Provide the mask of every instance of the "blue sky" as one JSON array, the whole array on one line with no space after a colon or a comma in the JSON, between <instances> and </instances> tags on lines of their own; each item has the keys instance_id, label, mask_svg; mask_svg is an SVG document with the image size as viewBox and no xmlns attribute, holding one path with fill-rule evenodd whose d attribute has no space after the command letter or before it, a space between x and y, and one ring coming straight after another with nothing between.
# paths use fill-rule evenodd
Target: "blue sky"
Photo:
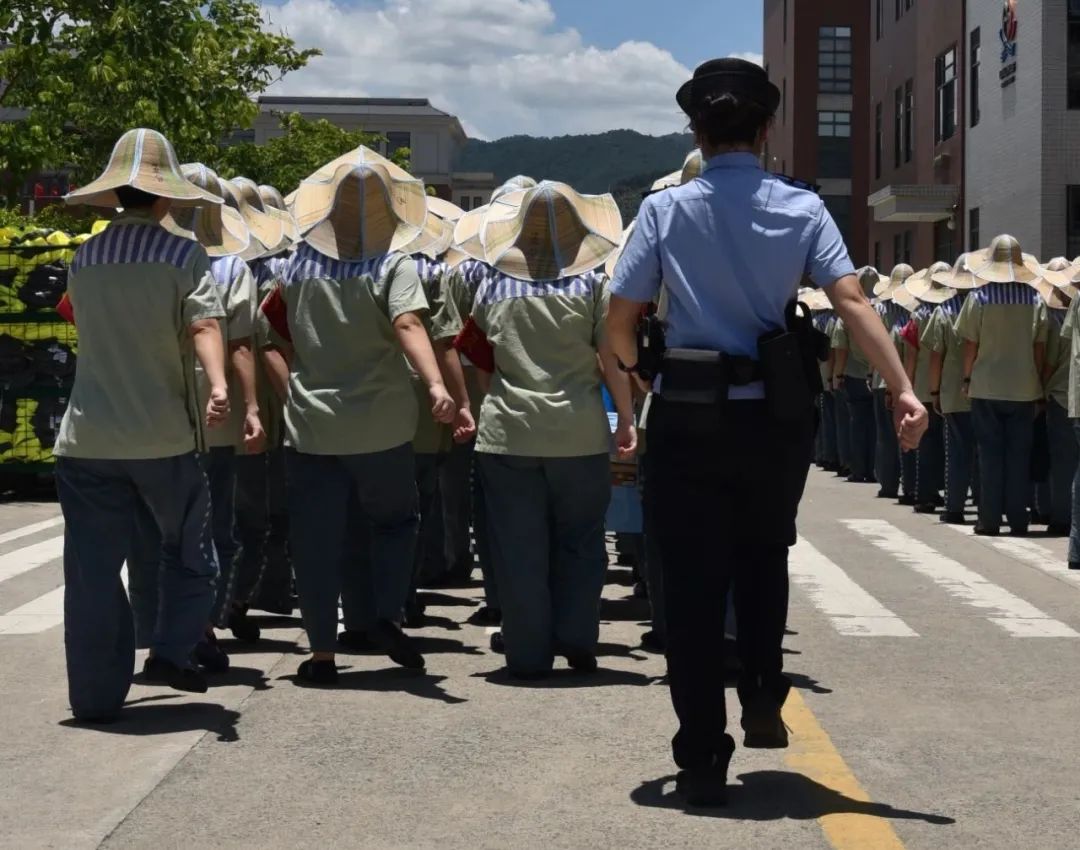
<instances>
[{"instance_id":1,"label":"blue sky","mask_svg":"<svg viewBox=\"0 0 1080 850\"><path fill-rule=\"evenodd\" d=\"M687 124L673 97L698 63L713 57L737 54L761 57L762 4L753 0L261 0L269 29L286 31L301 47L318 47L324 54L271 89L272 94L338 96L427 97L437 106L458 116L471 137L496 138L512 134L557 135L628 128L651 134L678 132Z\"/></svg>"}]
</instances>

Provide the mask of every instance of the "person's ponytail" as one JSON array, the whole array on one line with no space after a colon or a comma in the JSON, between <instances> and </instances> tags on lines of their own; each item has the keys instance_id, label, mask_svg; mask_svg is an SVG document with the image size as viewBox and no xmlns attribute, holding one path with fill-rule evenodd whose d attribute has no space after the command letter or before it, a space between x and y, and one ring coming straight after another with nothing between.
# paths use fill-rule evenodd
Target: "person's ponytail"
<instances>
[{"instance_id":1,"label":"person's ponytail","mask_svg":"<svg viewBox=\"0 0 1080 850\"><path fill-rule=\"evenodd\" d=\"M739 144L754 145L761 133L773 116L762 105L729 91L704 95L696 105L691 118L691 130L712 147L719 147Z\"/></svg>"}]
</instances>

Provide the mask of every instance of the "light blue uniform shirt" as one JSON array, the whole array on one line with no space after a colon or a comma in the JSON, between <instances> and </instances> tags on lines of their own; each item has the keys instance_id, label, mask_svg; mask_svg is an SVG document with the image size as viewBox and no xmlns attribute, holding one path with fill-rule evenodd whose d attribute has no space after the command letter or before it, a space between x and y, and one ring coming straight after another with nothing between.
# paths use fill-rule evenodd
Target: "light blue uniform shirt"
<instances>
[{"instance_id":1,"label":"light blue uniform shirt","mask_svg":"<svg viewBox=\"0 0 1080 850\"><path fill-rule=\"evenodd\" d=\"M610 289L612 294L640 303L656 301L663 283L669 302L667 318L667 347L710 350L757 359L759 336L785 327L785 310L806 275L819 287L828 287L855 270L839 230L820 197L811 191L797 188L764 171L752 153L730 153L710 158L701 176L687 184L652 195L643 202L634 231L617 266ZM763 398L763 387L759 384L730 390L730 398Z\"/></svg>"}]
</instances>

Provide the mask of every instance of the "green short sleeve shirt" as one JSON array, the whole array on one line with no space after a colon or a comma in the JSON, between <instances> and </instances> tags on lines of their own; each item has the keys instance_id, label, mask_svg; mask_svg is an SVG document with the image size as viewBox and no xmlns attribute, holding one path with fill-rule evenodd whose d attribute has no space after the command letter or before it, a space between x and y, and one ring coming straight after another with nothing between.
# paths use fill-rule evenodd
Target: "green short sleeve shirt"
<instances>
[{"instance_id":1,"label":"green short sleeve shirt","mask_svg":"<svg viewBox=\"0 0 1080 850\"><path fill-rule=\"evenodd\" d=\"M119 217L106 230L86 241L75 254L69 271L68 292L80 336L75 382L54 450L55 455L80 458L133 460L171 457L202 448L202 415L196 391L194 350L189 331L192 322L226 318L206 251L195 242L167 233L153 218L130 214Z\"/></svg>"},{"instance_id":2,"label":"green short sleeve shirt","mask_svg":"<svg viewBox=\"0 0 1080 850\"><path fill-rule=\"evenodd\" d=\"M1045 388L1047 398L1052 399L1064 408L1068 408L1071 364L1071 341L1063 332L1066 310L1048 309L1049 318L1046 357L1046 369L1049 375Z\"/></svg>"},{"instance_id":3,"label":"green short sleeve shirt","mask_svg":"<svg viewBox=\"0 0 1080 850\"><path fill-rule=\"evenodd\" d=\"M963 374L964 341L956 332L955 321L962 305L961 297L955 297L937 307L933 312L920 339L920 346L929 352L943 354L940 393L940 402L943 414L970 412L971 407L970 400L964 393L962 384Z\"/></svg>"},{"instance_id":4,"label":"green short sleeve shirt","mask_svg":"<svg viewBox=\"0 0 1080 850\"><path fill-rule=\"evenodd\" d=\"M462 330L452 300L447 297L447 285L448 267L423 255L417 255L414 259L424 293L429 305L429 310L423 317L425 327L433 340L441 340L455 336ZM437 454L449 451L452 442L450 428L436 421L430 412L431 403L428 388L421 378L409 366L418 406L418 422L413 441L414 451L419 454Z\"/></svg>"},{"instance_id":5,"label":"green short sleeve shirt","mask_svg":"<svg viewBox=\"0 0 1080 850\"><path fill-rule=\"evenodd\" d=\"M857 344L850 336L842 319L837 318L833 327L832 340L832 349L837 350L846 350L848 354L845 365L844 376L864 381L871 372L867 358Z\"/></svg>"},{"instance_id":6,"label":"green short sleeve shirt","mask_svg":"<svg viewBox=\"0 0 1080 850\"><path fill-rule=\"evenodd\" d=\"M1070 352L1069 384L1068 395L1068 414L1070 418L1080 418L1080 298L1074 298L1068 310L1061 331L1061 335Z\"/></svg>"},{"instance_id":7,"label":"green short sleeve shirt","mask_svg":"<svg viewBox=\"0 0 1080 850\"><path fill-rule=\"evenodd\" d=\"M493 273L480 284L471 316L494 347L495 373L482 407L476 451L521 456L566 457L608 454L610 447L609 425L602 398L597 349L603 337L608 302L607 277L594 273L552 281L528 282Z\"/></svg>"},{"instance_id":8,"label":"green short sleeve shirt","mask_svg":"<svg viewBox=\"0 0 1080 850\"><path fill-rule=\"evenodd\" d=\"M408 312L426 313L428 306L414 261L402 254L388 254L358 264L332 260L305 244L286 262L279 291L285 308L293 352L286 412L286 444L303 453L328 455L374 453L409 443L415 435L418 413L417 401L405 360L393 330L393 320Z\"/></svg>"},{"instance_id":9,"label":"green short sleeve shirt","mask_svg":"<svg viewBox=\"0 0 1080 850\"><path fill-rule=\"evenodd\" d=\"M961 310L956 327L958 334L964 339L978 344L979 352L971 375L970 398L1010 401L1034 401L1043 398L1043 384L1035 364L1033 348L1036 343L1045 343L1048 336L1048 321L1047 308L1035 290L1023 284L1013 283L990 283L972 292Z\"/></svg>"}]
</instances>

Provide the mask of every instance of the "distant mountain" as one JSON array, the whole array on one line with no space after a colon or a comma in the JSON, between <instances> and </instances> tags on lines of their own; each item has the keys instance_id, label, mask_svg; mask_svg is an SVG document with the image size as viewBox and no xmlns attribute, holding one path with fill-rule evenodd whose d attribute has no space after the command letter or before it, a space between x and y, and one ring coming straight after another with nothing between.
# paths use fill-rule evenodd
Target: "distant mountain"
<instances>
[{"instance_id":1,"label":"distant mountain","mask_svg":"<svg viewBox=\"0 0 1080 850\"><path fill-rule=\"evenodd\" d=\"M636 214L641 191L648 188L655 179L681 168L685 155L694 147L691 135L648 136L629 130L617 130L599 134L542 138L527 136L513 136L490 142L469 140L456 166L459 171L493 171L499 183L518 174L569 183L581 192L590 194L612 192L618 196L625 218Z\"/></svg>"}]
</instances>

